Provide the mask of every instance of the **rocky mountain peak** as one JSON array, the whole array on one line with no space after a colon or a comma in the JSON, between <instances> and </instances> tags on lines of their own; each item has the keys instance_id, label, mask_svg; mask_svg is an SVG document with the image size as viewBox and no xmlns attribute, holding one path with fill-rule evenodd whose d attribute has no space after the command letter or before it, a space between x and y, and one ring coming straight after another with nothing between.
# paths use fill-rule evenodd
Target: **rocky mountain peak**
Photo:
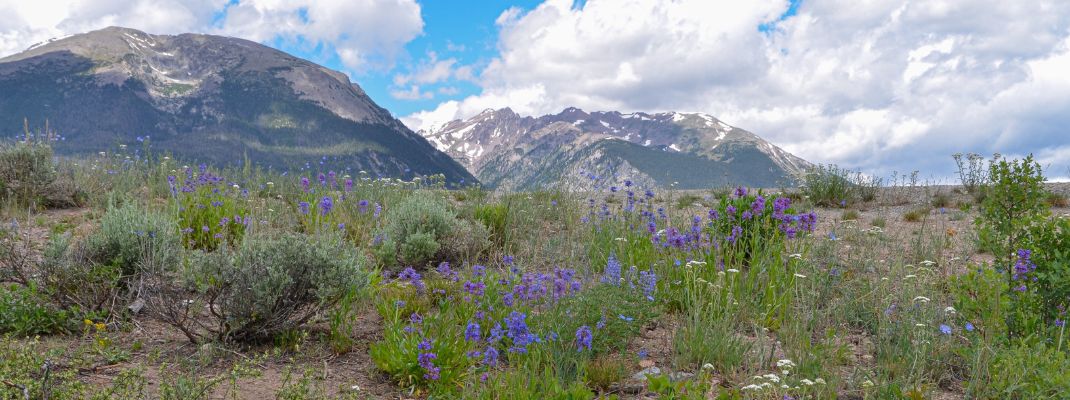
<instances>
[{"instance_id":1,"label":"rocky mountain peak","mask_svg":"<svg viewBox=\"0 0 1070 400\"><path fill-rule=\"evenodd\" d=\"M564 153L585 152L600 142L608 140L620 142L628 146L609 146L614 149L636 153L651 151L683 155L725 165L738 161L740 157L758 161L766 171L758 171L750 182L736 182L740 184L772 184L775 180L787 181L804 172L810 164L749 132L732 126L708 114L700 113L664 112L657 113L605 111L588 112L575 107L568 107L558 113L534 117L522 117L508 109L486 110L467 120L454 120L436 129L420 132L441 150L454 157L487 183L502 182L514 189L519 184L504 171L513 169L512 164L531 164L520 155L547 157L543 152L556 149L555 157L565 157ZM533 179L528 181L547 183L546 179ZM526 172L513 170L519 175Z\"/></svg>"},{"instance_id":2,"label":"rocky mountain peak","mask_svg":"<svg viewBox=\"0 0 1070 400\"><path fill-rule=\"evenodd\" d=\"M332 160L391 177L442 172L457 180L473 177L378 105L344 74L249 40L204 34L157 35L123 27L111 27L45 42L0 60L0 109L0 129L18 132L25 116L32 122L48 120L70 140L59 148L86 150L113 145L118 139L149 135L164 150L189 153L191 157L233 161L238 153L260 154L266 162L324 164Z\"/></svg>"}]
</instances>

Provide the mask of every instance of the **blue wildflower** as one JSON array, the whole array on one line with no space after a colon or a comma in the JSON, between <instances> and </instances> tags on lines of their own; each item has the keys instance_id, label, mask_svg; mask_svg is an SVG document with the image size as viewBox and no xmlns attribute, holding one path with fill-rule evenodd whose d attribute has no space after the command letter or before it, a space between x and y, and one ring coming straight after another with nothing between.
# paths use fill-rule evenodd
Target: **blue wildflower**
<instances>
[{"instance_id":1,"label":"blue wildflower","mask_svg":"<svg viewBox=\"0 0 1070 400\"><path fill-rule=\"evenodd\" d=\"M591 350L592 346L592 341L593 337L591 329L585 325L577 329L576 334L576 341L579 352L585 349Z\"/></svg>"},{"instance_id":2,"label":"blue wildflower","mask_svg":"<svg viewBox=\"0 0 1070 400\"><path fill-rule=\"evenodd\" d=\"M615 285L619 285L621 281L621 264L616 258L615 253L610 252L601 282L608 283Z\"/></svg>"},{"instance_id":3,"label":"blue wildflower","mask_svg":"<svg viewBox=\"0 0 1070 400\"><path fill-rule=\"evenodd\" d=\"M479 341L481 337L481 333L479 324L471 320L468 324L465 330L465 341Z\"/></svg>"}]
</instances>

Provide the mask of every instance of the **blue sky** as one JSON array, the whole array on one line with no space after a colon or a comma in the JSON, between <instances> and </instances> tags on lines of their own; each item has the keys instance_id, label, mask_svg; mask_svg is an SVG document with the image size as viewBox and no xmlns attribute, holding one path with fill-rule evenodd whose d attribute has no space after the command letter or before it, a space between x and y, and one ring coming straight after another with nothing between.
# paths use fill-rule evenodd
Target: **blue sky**
<instances>
[{"instance_id":1,"label":"blue sky","mask_svg":"<svg viewBox=\"0 0 1070 400\"><path fill-rule=\"evenodd\" d=\"M457 1L433 0L100 0L0 1L0 57L50 38L118 25L158 34L194 32L240 37L270 45L347 73L376 101L414 130L431 129L449 120L470 117L485 109L508 107L523 115L542 115L573 106L587 110L703 112L750 131L811 162L836 164L882 176L919 170L937 180L954 176L953 152L1022 156L1032 152L1052 176L1070 179L1070 78L1070 0L751 0L595 0Z\"/></svg>"},{"instance_id":2,"label":"blue sky","mask_svg":"<svg viewBox=\"0 0 1070 400\"><path fill-rule=\"evenodd\" d=\"M522 1L484 0L477 2L462 2L442 0L420 2L420 11L424 22L423 33L405 45L404 50L396 64L390 68L373 68L355 71L345 66L338 57L330 52L324 52L321 46L311 49L301 44L286 45L285 40L278 39L273 41L272 45L292 54L318 62L330 68L347 72L379 104L399 117L418 111L431 109L444 100L462 98L479 93L479 87L473 82L458 80L422 85L421 89L434 95L429 99L397 99L389 93L397 87L393 82L395 75L409 72L431 53L435 53L439 59L454 58L460 64L479 67L488 63L490 59L498 54L496 47L498 29L494 22L502 13L511 8L532 9L541 2L533 0Z\"/></svg>"}]
</instances>

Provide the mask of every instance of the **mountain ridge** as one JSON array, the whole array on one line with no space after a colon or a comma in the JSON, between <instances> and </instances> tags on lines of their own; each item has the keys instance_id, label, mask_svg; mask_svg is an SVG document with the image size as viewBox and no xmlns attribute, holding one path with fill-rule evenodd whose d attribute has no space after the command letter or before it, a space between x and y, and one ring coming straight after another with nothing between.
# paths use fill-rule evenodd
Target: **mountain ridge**
<instances>
[{"instance_id":1,"label":"mountain ridge","mask_svg":"<svg viewBox=\"0 0 1070 400\"><path fill-rule=\"evenodd\" d=\"M632 180L663 186L685 181L693 188L737 184L752 186L770 186L792 184L813 165L750 132L730 125L705 113L662 112L658 113L603 111L588 112L575 107L564 108L560 113L540 116L522 116L507 107L498 110L488 109L468 119L448 121L433 129L418 131L438 148L456 159L486 184L507 189L530 189L549 186L583 189L590 185L581 178L585 175L629 175ZM670 164L677 160L700 170L680 171L676 166L651 164L651 158ZM550 158L567 165L547 165L523 160L524 156ZM638 147L600 143L608 140L616 140ZM562 169L579 174L580 179L562 173ZM584 160L573 157L580 153L588 155ZM600 161L610 166L597 166ZM579 169L578 164L588 165Z\"/></svg>"},{"instance_id":2,"label":"mountain ridge","mask_svg":"<svg viewBox=\"0 0 1070 400\"><path fill-rule=\"evenodd\" d=\"M0 91L11 94L0 99L0 129L7 132L21 132L23 120L47 121L67 139L56 144L58 153L89 153L114 142L132 143L136 137L151 136L154 149L216 163L234 162L235 154L248 153L255 163L267 165L295 165L316 162L327 168L366 170L381 176L404 177L442 173L450 182L475 181L470 173L371 100L359 85L350 81L345 74L245 39L201 34L153 35L129 28L112 27L44 42L0 60Z\"/></svg>"}]
</instances>

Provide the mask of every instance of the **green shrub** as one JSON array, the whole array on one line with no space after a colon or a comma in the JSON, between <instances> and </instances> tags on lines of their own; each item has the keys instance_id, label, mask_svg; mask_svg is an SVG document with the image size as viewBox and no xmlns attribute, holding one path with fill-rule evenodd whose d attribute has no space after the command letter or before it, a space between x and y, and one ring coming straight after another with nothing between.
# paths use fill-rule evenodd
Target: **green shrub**
<instances>
[{"instance_id":1,"label":"green shrub","mask_svg":"<svg viewBox=\"0 0 1070 400\"><path fill-rule=\"evenodd\" d=\"M51 147L46 144L33 142L19 142L14 144L6 144L0 147L0 186L5 190L2 194L5 199L12 199L24 205L32 203L40 204L47 189L56 179L56 172Z\"/></svg>"},{"instance_id":2,"label":"green shrub","mask_svg":"<svg viewBox=\"0 0 1070 400\"><path fill-rule=\"evenodd\" d=\"M506 242L506 238L508 226L508 220L510 208L508 204L488 204L477 206L474 211L474 218L485 226L489 230L490 238L492 241L500 246Z\"/></svg>"},{"instance_id":3,"label":"green shrub","mask_svg":"<svg viewBox=\"0 0 1070 400\"><path fill-rule=\"evenodd\" d=\"M952 156L955 161L962 186L966 189L966 191L979 201L983 200L986 186L989 182L991 166L1001 157L998 154L994 155L992 161L988 161L988 166L986 167L985 158L979 154L973 153L957 153Z\"/></svg>"},{"instance_id":4,"label":"green shrub","mask_svg":"<svg viewBox=\"0 0 1070 400\"><path fill-rule=\"evenodd\" d=\"M937 208L944 208L950 206L952 203L950 195L941 192L933 196L931 203L932 207Z\"/></svg>"},{"instance_id":5,"label":"green shrub","mask_svg":"<svg viewBox=\"0 0 1070 400\"><path fill-rule=\"evenodd\" d=\"M482 225L458 218L447 201L429 192L420 191L403 200L396 206L388 210L384 218L386 224L376 233L380 241L374 249L378 262L386 266L407 265L420 267L425 266L433 261L454 261L466 256L474 255L485 249L487 244L487 231Z\"/></svg>"},{"instance_id":6,"label":"green shrub","mask_svg":"<svg viewBox=\"0 0 1070 400\"><path fill-rule=\"evenodd\" d=\"M1047 195L1045 200L1047 204L1051 207L1061 207L1063 208L1070 207L1070 199L1065 195L1057 193L1052 192Z\"/></svg>"},{"instance_id":7,"label":"green shrub","mask_svg":"<svg viewBox=\"0 0 1070 400\"><path fill-rule=\"evenodd\" d=\"M693 206L697 203L700 203L703 199L699 196L694 194L686 193L678 197L676 201L676 209L685 209Z\"/></svg>"},{"instance_id":8,"label":"green shrub","mask_svg":"<svg viewBox=\"0 0 1070 400\"><path fill-rule=\"evenodd\" d=\"M903 220L907 222L916 222L920 221L926 217L929 213L929 209L924 207L920 207L909 210L903 214Z\"/></svg>"},{"instance_id":9,"label":"green shrub","mask_svg":"<svg viewBox=\"0 0 1070 400\"><path fill-rule=\"evenodd\" d=\"M988 175L992 185L986 190L987 194L980 208L980 215L975 224L988 250L995 254L998 262L1005 263L1012 252L1019 248L1030 227L1047 216L1050 212L1044 203L1046 192L1043 187L1044 178L1039 165L1030 155L1024 159L1009 161L1005 159L992 163Z\"/></svg>"},{"instance_id":10,"label":"green shrub","mask_svg":"<svg viewBox=\"0 0 1070 400\"><path fill-rule=\"evenodd\" d=\"M847 221L852 220L857 220L861 217L859 212L855 210L853 210L847 209L849 210L844 210L842 214L841 215L841 220Z\"/></svg>"},{"instance_id":11,"label":"green shrub","mask_svg":"<svg viewBox=\"0 0 1070 400\"><path fill-rule=\"evenodd\" d=\"M696 368L708 363L714 366L716 371L727 372L735 371L743 365L744 358L750 346L734 333L732 320L728 317L711 311L708 305L697 305L689 310L683 326L676 332L673 341L676 365Z\"/></svg>"},{"instance_id":12,"label":"green shrub","mask_svg":"<svg viewBox=\"0 0 1070 400\"><path fill-rule=\"evenodd\" d=\"M875 199L877 191L881 185L881 179L873 177L868 177L860 172L842 169L835 165L818 165L805 175L801 192L815 204L828 207L835 206L841 206L859 201L868 202Z\"/></svg>"},{"instance_id":13,"label":"green shrub","mask_svg":"<svg viewBox=\"0 0 1070 400\"><path fill-rule=\"evenodd\" d=\"M166 276L154 281L158 295L150 303L164 320L178 327L194 342L209 333L221 341L236 342L260 341L272 338L277 333L296 329L338 302L353 289L363 287L369 281L363 257L337 234L310 235L294 233L246 237L236 249L226 247L211 253L195 253L183 277L187 285L196 290L198 301L183 302L184 291L168 289ZM207 304L212 314L199 317L196 313Z\"/></svg>"},{"instance_id":14,"label":"green shrub","mask_svg":"<svg viewBox=\"0 0 1070 400\"><path fill-rule=\"evenodd\" d=\"M1047 399L1064 398L1070 391L1070 358L1064 350L1058 350L1042 344L1032 346L1020 345L999 351L994 362L988 367L989 375L985 381L983 393L974 393L967 397L982 398Z\"/></svg>"},{"instance_id":15,"label":"green shrub","mask_svg":"<svg viewBox=\"0 0 1070 400\"><path fill-rule=\"evenodd\" d=\"M628 377L631 363L619 354L607 354L595 358L589 361L585 369L585 381L588 386L596 389L605 390L609 389L612 384L622 381Z\"/></svg>"},{"instance_id":16,"label":"green shrub","mask_svg":"<svg viewBox=\"0 0 1070 400\"><path fill-rule=\"evenodd\" d=\"M73 329L75 320L72 312L61 310L51 306L47 298L39 293L34 286L11 285L7 287L0 287L0 334L12 334L16 336L30 336L69 332Z\"/></svg>"},{"instance_id":17,"label":"green shrub","mask_svg":"<svg viewBox=\"0 0 1070 400\"><path fill-rule=\"evenodd\" d=\"M400 260L409 265L420 265L422 261L432 259L441 247L432 233L420 232L414 232L400 245Z\"/></svg>"}]
</instances>

